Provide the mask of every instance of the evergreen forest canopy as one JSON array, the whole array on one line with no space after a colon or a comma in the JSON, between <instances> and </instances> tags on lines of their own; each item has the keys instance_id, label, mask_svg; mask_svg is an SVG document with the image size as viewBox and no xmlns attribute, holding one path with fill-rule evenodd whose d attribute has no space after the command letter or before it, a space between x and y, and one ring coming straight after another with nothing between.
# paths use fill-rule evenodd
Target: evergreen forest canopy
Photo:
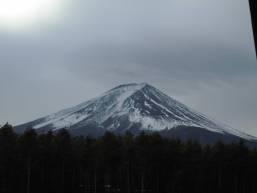
<instances>
[{"instance_id":1,"label":"evergreen forest canopy","mask_svg":"<svg viewBox=\"0 0 257 193\"><path fill-rule=\"evenodd\" d=\"M56 133L50 132L43 134L38 134L34 129L29 129L21 135L15 134L11 125L6 124L0 130L0 193L7 193L215 193L219 192L234 193L257 193L257 151L246 147L243 142L225 145L221 141L211 146L202 146L193 140L183 143L179 140L163 138L157 134L142 134L135 136L128 132L121 137L108 132L100 138L82 137L72 137L67 130L63 129Z\"/></svg>"}]
</instances>

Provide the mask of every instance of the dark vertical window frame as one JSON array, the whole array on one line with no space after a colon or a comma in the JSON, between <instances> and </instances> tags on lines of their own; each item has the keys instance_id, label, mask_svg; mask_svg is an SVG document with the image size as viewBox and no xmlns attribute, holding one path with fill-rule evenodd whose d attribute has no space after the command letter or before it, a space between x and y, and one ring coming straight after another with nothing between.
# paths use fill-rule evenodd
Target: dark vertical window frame
<instances>
[{"instance_id":1,"label":"dark vertical window frame","mask_svg":"<svg viewBox=\"0 0 257 193\"><path fill-rule=\"evenodd\" d=\"M252 21L252 25L254 37L255 45L256 57L257 55L257 0L249 0L251 15Z\"/></svg>"}]
</instances>

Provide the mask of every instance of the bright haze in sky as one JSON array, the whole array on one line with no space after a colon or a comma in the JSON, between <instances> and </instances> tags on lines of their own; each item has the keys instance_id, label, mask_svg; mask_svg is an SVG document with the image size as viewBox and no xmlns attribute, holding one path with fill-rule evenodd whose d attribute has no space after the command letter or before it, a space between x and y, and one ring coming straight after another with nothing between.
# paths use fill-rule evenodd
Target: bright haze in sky
<instances>
[{"instance_id":1,"label":"bright haze in sky","mask_svg":"<svg viewBox=\"0 0 257 193\"><path fill-rule=\"evenodd\" d=\"M0 124L7 121L14 125L30 121L35 119L88 100L120 84L135 82L147 82L187 105L207 115L252 135L257 136L257 65L255 56L248 1L242 0L117 0L0 0Z\"/></svg>"},{"instance_id":2,"label":"bright haze in sky","mask_svg":"<svg viewBox=\"0 0 257 193\"><path fill-rule=\"evenodd\" d=\"M58 11L60 11L60 7L62 7L62 0L0 0L0 28L3 28L3 30L19 30L30 27L30 25L35 25L35 24L43 21L44 20L51 20L54 13L56 16Z\"/></svg>"}]
</instances>

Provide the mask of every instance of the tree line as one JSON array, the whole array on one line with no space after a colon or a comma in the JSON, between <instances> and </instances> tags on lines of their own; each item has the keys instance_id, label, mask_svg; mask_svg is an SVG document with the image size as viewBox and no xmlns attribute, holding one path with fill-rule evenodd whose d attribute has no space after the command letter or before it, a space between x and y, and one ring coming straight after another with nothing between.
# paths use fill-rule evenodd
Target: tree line
<instances>
[{"instance_id":1,"label":"tree line","mask_svg":"<svg viewBox=\"0 0 257 193\"><path fill-rule=\"evenodd\" d=\"M0 193L7 193L215 193L219 192L234 193L257 193L257 151L249 148L242 142L235 144L225 144L218 142L211 146L202 146L195 141L181 142L180 140L163 138L156 133L148 134L144 133L134 136L129 132L122 136L115 135L108 131L99 139L88 136L71 136L68 131L64 129L54 132L39 134L34 129L28 129L21 135L15 134L11 125L7 124L0 129Z\"/></svg>"}]
</instances>

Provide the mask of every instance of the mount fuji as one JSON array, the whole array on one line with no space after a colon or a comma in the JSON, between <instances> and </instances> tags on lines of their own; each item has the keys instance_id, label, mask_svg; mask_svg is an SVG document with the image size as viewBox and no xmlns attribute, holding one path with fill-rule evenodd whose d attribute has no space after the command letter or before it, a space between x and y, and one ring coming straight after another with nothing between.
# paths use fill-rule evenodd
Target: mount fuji
<instances>
[{"instance_id":1,"label":"mount fuji","mask_svg":"<svg viewBox=\"0 0 257 193\"><path fill-rule=\"evenodd\" d=\"M33 128L40 132L46 132L50 130L57 131L63 128L68 128L73 135L86 135L101 136L104 132L109 131L119 134L123 134L127 131L137 134L142 131L149 132L159 132L162 136L167 137L179 138L183 140L193 139L205 144L213 143L220 140L228 143L241 140L247 141L247 143L257 143L257 138L254 137L232 128L222 123L215 121L168 96L154 87L145 83L140 84L131 84L121 85L110 90L98 97L71 108L66 109L42 118L14 127L18 133L22 133L28 128Z\"/></svg>"}]
</instances>

